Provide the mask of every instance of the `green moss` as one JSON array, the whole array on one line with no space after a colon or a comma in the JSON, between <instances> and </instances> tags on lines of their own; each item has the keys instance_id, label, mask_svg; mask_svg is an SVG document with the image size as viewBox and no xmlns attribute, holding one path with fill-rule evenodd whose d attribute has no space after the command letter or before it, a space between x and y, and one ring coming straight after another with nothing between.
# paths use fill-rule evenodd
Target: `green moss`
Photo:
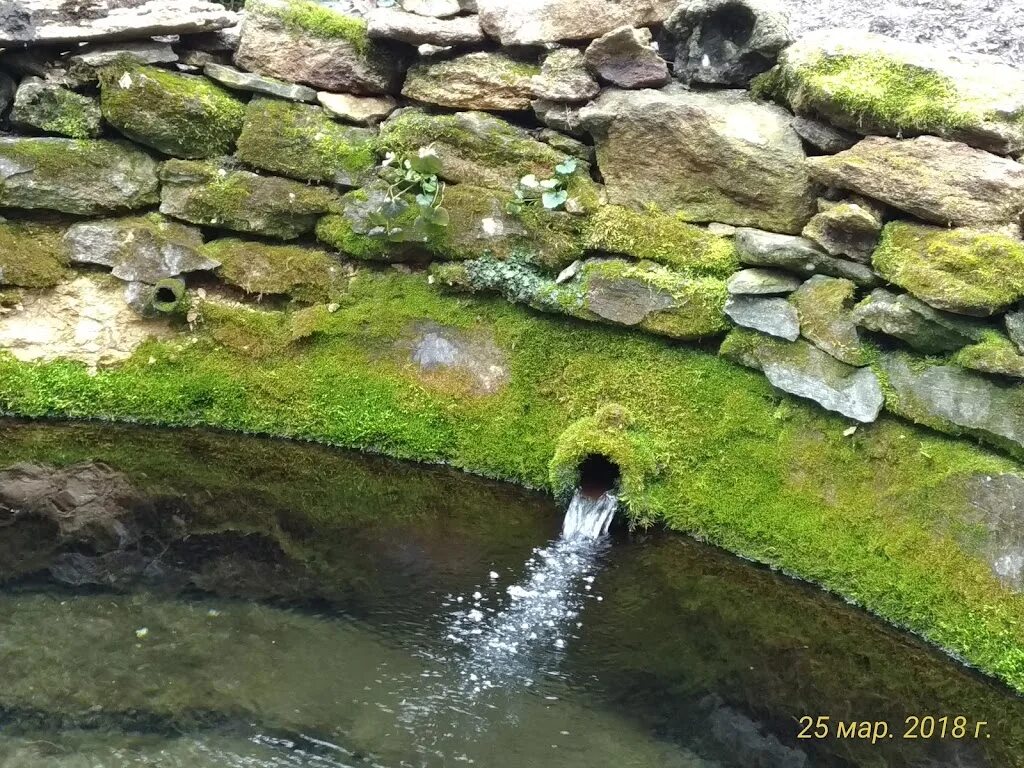
<instances>
[{"instance_id":1,"label":"green moss","mask_svg":"<svg viewBox=\"0 0 1024 768\"><path fill-rule=\"evenodd\" d=\"M284 0L284 2L264 2L260 0L247 0L246 8L249 12L266 14L280 19L292 31L326 39L344 40L348 42L361 54L366 54L370 46L370 41L367 35L367 25L364 20L339 13L311 0Z\"/></svg>"},{"instance_id":2,"label":"green moss","mask_svg":"<svg viewBox=\"0 0 1024 768\"><path fill-rule=\"evenodd\" d=\"M0 221L0 285L17 286L27 288L44 288L56 285L66 274L67 257L62 244L63 231L55 227L24 222Z\"/></svg>"},{"instance_id":3,"label":"green moss","mask_svg":"<svg viewBox=\"0 0 1024 768\"><path fill-rule=\"evenodd\" d=\"M221 263L218 274L221 278L251 294L287 295L301 302L329 302L345 291L348 272L343 264L326 252L304 247L270 244L227 238L209 242L200 249L203 255Z\"/></svg>"},{"instance_id":4,"label":"green moss","mask_svg":"<svg viewBox=\"0 0 1024 768\"><path fill-rule=\"evenodd\" d=\"M951 361L965 368L992 374L1009 376L1017 378L1024 378L1024 355L1021 355L1016 345L1005 335L995 330L985 332L978 343L964 347L952 357Z\"/></svg>"},{"instance_id":5,"label":"green moss","mask_svg":"<svg viewBox=\"0 0 1024 768\"><path fill-rule=\"evenodd\" d=\"M157 68L121 61L101 71L101 105L104 118L128 138L172 156L187 158L208 158L230 153L242 128L246 106L229 92L203 77L180 74Z\"/></svg>"},{"instance_id":6,"label":"green moss","mask_svg":"<svg viewBox=\"0 0 1024 768\"><path fill-rule=\"evenodd\" d=\"M375 134L372 130L341 125L328 117L320 107L273 99L256 98L248 104L244 126L238 140L237 157L246 163L257 168L304 181L326 182L348 186L358 186L368 179L376 163Z\"/></svg>"},{"instance_id":7,"label":"green moss","mask_svg":"<svg viewBox=\"0 0 1024 768\"><path fill-rule=\"evenodd\" d=\"M948 530L969 513L962 480L971 474L1013 472L1016 465L974 447L885 417L846 438L847 421L799 401L780 398L761 376L709 354L618 329L548 319L499 302L438 295L421 276L390 271L359 274L331 321L299 344L288 341L289 316L276 313L248 325L260 343L274 339L257 359L242 330L215 338L216 319L204 307L195 342L147 341L127 363L94 374L75 363L24 364L0 355L0 410L28 415L86 416L177 425L197 424L302 438L454 466L535 486L547 486L559 439L571 425L614 403L633 413L635 434L646 436L662 470L630 501L650 519L819 583L901 626L908 627L1024 691L1024 597L1006 592L981 559L964 549ZM509 385L488 398L466 399L442 389L428 387L390 354L412 323L423 319L462 329L488 329L508 358Z\"/></svg>"},{"instance_id":8,"label":"green moss","mask_svg":"<svg viewBox=\"0 0 1024 768\"><path fill-rule=\"evenodd\" d=\"M56 134L78 139L96 138L101 132L101 112L96 99L55 85L31 78L21 85L16 103L11 115L12 122L48 133Z\"/></svg>"},{"instance_id":9,"label":"green moss","mask_svg":"<svg viewBox=\"0 0 1024 768\"><path fill-rule=\"evenodd\" d=\"M934 307L972 314L991 314L1010 305L1024 296L1024 243L1005 235L964 229L949 230L932 226L898 221L888 224L884 229L880 245L873 255L873 267L887 280L903 288Z\"/></svg>"},{"instance_id":10,"label":"green moss","mask_svg":"<svg viewBox=\"0 0 1024 768\"><path fill-rule=\"evenodd\" d=\"M680 271L727 277L739 268L736 251L731 239L712 235L702 228L686 223L677 217L652 210L643 212L610 205L599 208L587 221L585 239L587 249L629 256L637 259L654 261Z\"/></svg>"}]
</instances>

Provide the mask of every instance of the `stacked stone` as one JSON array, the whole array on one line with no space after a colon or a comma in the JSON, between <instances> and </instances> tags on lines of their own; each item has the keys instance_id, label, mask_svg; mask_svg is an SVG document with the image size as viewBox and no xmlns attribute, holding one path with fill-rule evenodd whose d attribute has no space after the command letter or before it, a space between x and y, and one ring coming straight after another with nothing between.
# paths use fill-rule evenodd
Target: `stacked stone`
<instances>
[{"instance_id":1,"label":"stacked stone","mask_svg":"<svg viewBox=\"0 0 1024 768\"><path fill-rule=\"evenodd\" d=\"M342 11L305 0L249 0L243 17L204 0L121 0L83 16L57 0L33 0L0 24L0 109L11 132L0 137L0 245L0 288L42 289L67 279L67 264L99 265L127 284L127 301L145 311L175 306L157 295L216 276L247 294L283 294L300 303L328 302L355 261L434 263L428 279L452 289L493 292L540 309L684 340L728 335L722 354L763 371L774 385L862 423L875 420L882 408L940 429L980 435L1001 446L1024 450L1024 251L1021 235L1024 181L1024 74L982 57L958 57L874 35L820 32L792 42L783 12L764 0L403 0L396 5L354 0ZM380 212L394 202L396 165L428 148L440 161L446 223L423 236L381 237ZM557 176L566 200L550 208L516 203L517 188Z\"/></svg>"}]
</instances>

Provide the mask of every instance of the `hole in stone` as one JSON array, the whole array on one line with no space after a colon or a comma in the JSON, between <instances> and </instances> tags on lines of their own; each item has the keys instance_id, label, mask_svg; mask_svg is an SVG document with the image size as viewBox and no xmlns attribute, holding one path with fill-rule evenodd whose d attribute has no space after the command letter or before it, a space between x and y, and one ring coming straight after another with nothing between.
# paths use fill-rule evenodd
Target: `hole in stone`
<instances>
[{"instance_id":1,"label":"hole in stone","mask_svg":"<svg viewBox=\"0 0 1024 768\"><path fill-rule=\"evenodd\" d=\"M741 46L747 43L753 34L756 18L753 12L747 7L738 3L723 6L714 11L701 25L700 44L703 49L717 50L726 40L736 46Z\"/></svg>"},{"instance_id":2,"label":"hole in stone","mask_svg":"<svg viewBox=\"0 0 1024 768\"><path fill-rule=\"evenodd\" d=\"M599 454L587 455L580 465L580 489L586 497L596 499L604 493L614 490L618 484L621 474L619 467L607 457Z\"/></svg>"},{"instance_id":3,"label":"hole in stone","mask_svg":"<svg viewBox=\"0 0 1024 768\"><path fill-rule=\"evenodd\" d=\"M173 304L177 301L177 297L174 291L168 287L160 287L156 290L154 299L156 303L167 305Z\"/></svg>"}]
</instances>

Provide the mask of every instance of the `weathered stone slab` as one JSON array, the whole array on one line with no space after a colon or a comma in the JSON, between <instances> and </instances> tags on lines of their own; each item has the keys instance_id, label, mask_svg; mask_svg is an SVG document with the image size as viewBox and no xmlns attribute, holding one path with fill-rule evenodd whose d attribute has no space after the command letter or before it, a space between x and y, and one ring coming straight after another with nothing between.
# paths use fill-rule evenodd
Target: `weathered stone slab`
<instances>
[{"instance_id":1,"label":"weathered stone slab","mask_svg":"<svg viewBox=\"0 0 1024 768\"><path fill-rule=\"evenodd\" d=\"M819 213L815 215L804 229L802 235L816 243L832 256L845 257L861 263L869 263L881 234L883 217L879 205L871 206L867 201L850 200L838 202L819 200Z\"/></svg>"},{"instance_id":2,"label":"weathered stone slab","mask_svg":"<svg viewBox=\"0 0 1024 768\"><path fill-rule=\"evenodd\" d=\"M724 308L725 314L739 326L756 330L766 334L794 342L800 335L800 322L796 308L784 298L768 298L755 296L731 295L727 301Z\"/></svg>"},{"instance_id":3,"label":"weathered stone slab","mask_svg":"<svg viewBox=\"0 0 1024 768\"><path fill-rule=\"evenodd\" d=\"M106 40L138 39L156 36L207 32L232 26L238 22L238 15L227 10L221 4L199 0L117 0L89 6L89 12L61 0L19 0L15 3L6 3L0 16L0 46L41 45Z\"/></svg>"},{"instance_id":4,"label":"weathered stone slab","mask_svg":"<svg viewBox=\"0 0 1024 768\"><path fill-rule=\"evenodd\" d=\"M669 82L668 65L652 47L652 33L647 29L638 29L628 26L624 26L610 32L589 45L584 56L587 67L602 80L618 87L627 89L660 88Z\"/></svg>"},{"instance_id":5,"label":"weathered stone slab","mask_svg":"<svg viewBox=\"0 0 1024 768\"><path fill-rule=\"evenodd\" d=\"M815 274L790 296L789 300L799 312L801 334L818 348L839 360L853 366L864 366L868 361L852 312L857 288L852 281Z\"/></svg>"},{"instance_id":6,"label":"weathered stone slab","mask_svg":"<svg viewBox=\"0 0 1024 768\"><path fill-rule=\"evenodd\" d=\"M126 59L142 64L174 64L180 59L169 43L152 40L90 44L79 49L67 61L73 67L79 66L93 68L98 68Z\"/></svg>"},{"instance_id":7,"label":"weathered stone slab","mask_svg":"<svg viewBox=\"0 0 1024 768\"><path fill-rule=\"evenodd\" d=\"M737 363L763 371L772 385L785 392L812 400L828 410L834 411L857 421L868 423L876 420L884 402L884 398L878 378L870 369L853 367L841 362L804 340L786 342L749 331L734 331L722 345L721 354Z\"/></svg>"},{"instance_id":8,"label":"weathered stone slab","mask_svg":"<svg viewBox=\"0 0 1024 768\"><path fill-rule=\"evenodd\" d=\"M94 215L122 210L133 210L154 205L158 199L157 163L147 154L125 142L52 138L0 138L0 206L31 209L46 209L81 215Z\"/></svg>"},{"instance_id":9,"label":"weathered stone slab","mask_svg":"<svg viewBox=\"0 0 1024 768\"><path fill-rule=\"evenodd\" d=\"M242 72L234 68L211 62L204 65L203 71L206 76L229 88L242 91L273 96L288 100L306 102L317 102L317 92L305 86L284 82L276 79L250 73Z\"/></svg>"},{"instance_id":10,"label":"weathered stone slab","mask_svg":"<svg viewBox=\"0 0 1024 768\"><path fill-rule=\"evenodd\" d=\"M343 294L354 271L351 266L323 250L300 245L273 244L234 238L221 238L208 243L201 248L201 254L209 260L220 264L217 274L220 279L255 296L287 296L297 301L322 304L334 301Z\"/></svg>"},{"instance_id":11,"label":"weathered stone slab","mask_svg":"<svg viewBox=\"0 0 1024 768\"><path fill-rule=\"evenodd\" d=\"M760 267L775 267L804 276L819 274L848 279L861 286L871 287L878 284L879 280L868 266L832 257L805 238L741 227L736 233L735 240L741 264Z\"/></svg>"},{"instance_id":12,"label":"weathered stone slab","mask_svg":"<svg viewBox=\"0 0 1024 768\"><path fill-rule=\"evenodd\" d=\"M413 100L456 109L477 110L516 111L530 109L533 92L531 79L541 72L537 67L501 53L478 52L447 60L421 62L409 69L402 95Z\"/></svg>"},{"instance_id":13,"label":"weathered stone slab","mask_svg":"<svg viewBox=\"0 0 1024 768\"><path fill-rule=\"evenodd\" d=\"M349 94L337 94L325 92L319 92L316 99L332 117L348 122L366 125L374 125L388 117L397 107L397 101L390 96L370 97L362 97Z\"/></svg>"},{"instance_id":14,"label":"weathered stone slab","mask_svg":"<svg viewBox=\"0 0 1024 768\"><path fill-rule=\"evenodd\" d=\"M367 17L367 30L369 37L374 39L393 40L415 45L429 44L441 47L478 45L486 41L477 16L465 16L445 19L429 17L390 8L377 8L372 10Z\"/></svg>"},{"instance_id":15,"label":"weathered stone slab","mask_svg":"<svg viewBox=\"0 0 1024 768\"><path fill-rule=\"evenodd\" d=\"M955 351L978 340L987 326L981 321L937 310L908 294L896 294L882 288L876 289L854 309L853 319L859 326L871 331L900 339L915 349L926 354L941 354Z\"/></svg>"},{"instance_id":16,"label":"weathered stone slab","mask_svg":"<svg viewBox=\"0 0 1024 768\"><path fill-rule=\"evenodd\" d=\"M793 128L804 141L817 151L824 154L834 154L851 148L859 141L859 137L855 134L840 130L824 122L803 116L796 116L792 122Z\"/></svg>"},{"instance_id":17,"label":"weathered stone slab","mask_svg":"<svg viewBox=\"0 0 1024 768\"><path fill-rule=\"evenodd\" d=\"M634 91L608 90L580 112L583 125L595 136L598 164L606 182L610 202L640 209L651 204L695 222L717 222L797 234L814 214L814 188L807 174L802 143L790 124L791 116L783 110L754 102L743 91L693 92L673 84L659 91L650 90Z\"/></svg>"},{"instance_id":18,"label":"weathered stone slab","mask_svg":"<svg viewBox=\"0 0 1024 768\"><path fill-rule=\"evenodd\" d=\"M791 293L801 285L801 279L791 274L783 271L764 268L751 268L738 271L730 277L727 283L727 289L731 295L781 295Z\"/></svg>"},{"instance_id":19,"label":"weathered stone slab","mask_svg":"<svg viewBox=\"0 0 1024 768\"><path fill-rule=\"evenodd\" d=\"M981 342L963 348L954 357L952 361L964 368L989 374L1020 379L1024 379L1024 357L1013 342L997 330L989 330L984 333Z\"/></svg>"},{"instance_id":20,"label":"weathered stone slab","mask_svg":"<svg viewBox=\"0 0 1024 768\"><path fill-rule=\"evenodd\" d=\"M10 118L13 124L47 133L82 139L98 137L102 131L102 117L98 101L94 98L76 93L57 84L33 77L23 79L18 88Z\"/></svg>"},{"instance_id":21,"label":"weathered stone slab","mask_svg":"<svg viewBox=\"0 0 1024 768\"><path fill-rule=\"evenodd\" d=\"M677 0L620 0L614 3L603 0L478 0L477 4L482 25L487 34L500 41L503 46L528 46L551 42L578 40L592 40L623 25L642 27L663 23L677 4Z\"/></svg>"},{"instance_id":22,"label":"weathered stone slab","mask_svg":"<svg viewBox=\"0 0 1024 768\"><path fill-rule=\"evenodd\" d=\"M572 103L586 102L597 96L600 91L600 86L586 68L583 53L573 48L559 48L547 55L542 64L540 75L534 76L531 81L533 93L537 98L555 102Z\"/></svg>"},{"instance_id":23,"label":"weathered stone slab","mask_svg":"<svg viewBox=\"0 0 1024 768\"><path fill-rule=\"evenodd\" d=\"M401 0L400 5L407 12L435 18L446 18L458 15L463 9L458 0Z\"/></svg>"},{"instance_id":24,"label":"weathered stone slab","mask_svg":"<svg viewBox=\"0 0 1024 768\"><path fill-rule=\"evenodd\" d=\"M813 177L823 184L853 191L883 202L925 220L946 226L995 227L1009 225L1020 226L1024 206L1024 164L958 143L929 136L903 140L872 136L861 141L851 149L829 157L811 157L806 161Z\"/></svg>"}]
</instances>

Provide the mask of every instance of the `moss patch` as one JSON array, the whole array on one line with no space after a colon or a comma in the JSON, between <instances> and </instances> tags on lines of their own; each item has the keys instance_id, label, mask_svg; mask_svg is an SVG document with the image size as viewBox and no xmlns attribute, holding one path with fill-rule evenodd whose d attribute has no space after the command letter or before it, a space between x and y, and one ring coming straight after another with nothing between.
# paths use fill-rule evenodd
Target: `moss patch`
<instances>
[{"instance_id":1,"label":"moss patch","mask_svg":"<svg viewBox=\"0 0 1024 768\"><path fill-rule=\"evenodd\" d=\"M280 19L287 28L297 33L306 34L325 39L344 40L348 42L361 54L366 54L370 47L366 22L361 19L345 15L310 0L285 0L281 2L264 2L260 0L247 0L246 8L249 12L265 14Z\"/></svg>"},{"instance_id":2,"label":"moss patch","mask_svg":"<svg viewBox=\"0 0 1024 768\"><path fill-rule=\"evenodd\" d=\"M94 138L100 135L102 119L99 105L96 99L44 81L31 78L20 86L11 118L13 122L44 132L80 139Z\"/></svg>"},{"instance_id":3,"label":"moss patch","mask_svg":"<svg viewBox=\"0 0 1024 768\"><path fill-rule=\"evenodd\" d=\"M55 286L65 275L67 259L62 243L63 231L59 228L29 223L5 221L0 220L0 286L15 286L27 288L43 288Z\"/></svg>"},{"instance_id":4,"label":"moss patch","mask_svg":"<svg viewBox=\"0 0 1024 768\"><path fill-rule=\"evenodd\" d=\"M953 362L965 368L992 374L1008 376L1016 378L1024 378L1024 355L1020 354L1018 347L1007 337L998 331L993 330L985 332L981 340L977 343L963 348L953 357Z\"/></svg>"}]
</instances>

